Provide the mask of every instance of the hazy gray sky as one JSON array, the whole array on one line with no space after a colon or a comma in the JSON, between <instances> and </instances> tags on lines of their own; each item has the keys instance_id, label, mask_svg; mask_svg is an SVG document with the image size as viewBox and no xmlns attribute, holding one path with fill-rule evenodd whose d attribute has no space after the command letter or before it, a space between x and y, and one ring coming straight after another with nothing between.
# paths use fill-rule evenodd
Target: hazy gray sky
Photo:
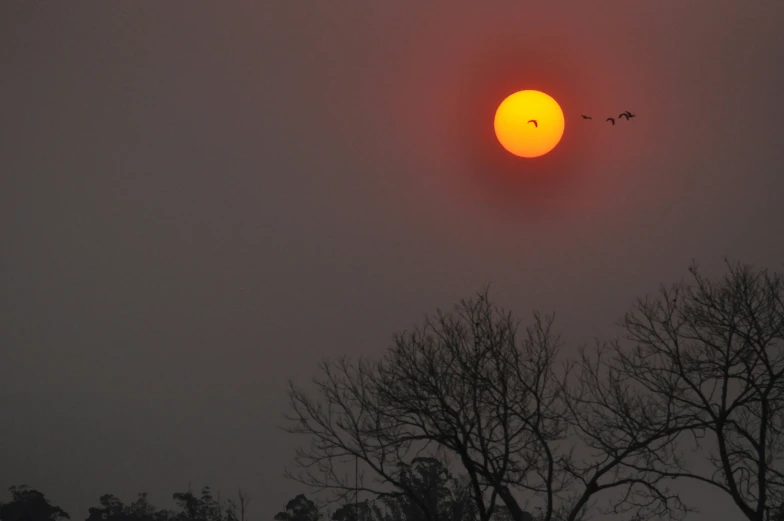
<instances>
[{"instance_id":1,"label":"hazy gray sky","mask_svg":"<svg viewBox=\"0 0 784 521\"><path fill-rule=\"evenodd\" d=\"M525 317L535 308L556 312L567 346L618 333L613 324L637 296L685 276L692 257L710 270L720 269L722 255L779 269L784 258L784 150L781 127L784 116L784 2L776 0L539 1L236 1L232 2L0 2L0 389L0 488L28 482L79 520L104 492L129 500L145 490L157 506L171 506L171 494L193 485L250 491L252 518L267 521L301 488L280 476L296 442L278 430L289 377L304 383L324 356L381 354L397 331L491 282L491 297ZM504 96L526 87L544 90L559 100L567 118L563 141L550 155L534 160L517 159L502 150L492 134L493 112ZM730 518L727 501L706 495L705 519ZM612 127L602 119L628 109L639 117Z\"/></svg>"}]
</instances>

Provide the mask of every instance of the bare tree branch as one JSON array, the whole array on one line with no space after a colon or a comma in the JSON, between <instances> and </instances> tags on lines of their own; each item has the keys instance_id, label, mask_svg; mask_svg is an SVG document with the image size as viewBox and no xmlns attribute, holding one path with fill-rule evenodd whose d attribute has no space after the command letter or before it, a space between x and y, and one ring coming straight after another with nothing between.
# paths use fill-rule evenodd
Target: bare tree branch
<instances>
[{"instance_id":1,"label":"bare tree branch","mask_svg":"<svg viewBox=\"0 0 784 521\"><path fill-rule=\"evenodd\" d=\"M676 443L690 437L697 443L710 429L710 420L720 417L737 434L732 440L753 438L753 433L744 433L740 413L725 418L719 408L703 408L722 392L720 384L701 380L705 363L697 364L696 354L682 354L682 345L697 342L682 336L685 321L682 302L687 289L664 290L660 300L641 300L637 306L646 313L628 315L624 326L657 350L651 359L639 339L633 350L624 350L620 342L598 343L591 349L582 348L576 360L560 359L561 338L553 330L554 317L534 313L532 322L523 329L513 315L491 304L486 291L473 300L462 300L451 313L437 312L418 327L395 336L393 344L381 360L323 362L313 398L291 384L288 432L307 435L309 444L299 450L288 476L309 486L333 491L337 498L347 499L356 486L347 469L355 457L364 464L357 489L374 494L402 493L427 512L427 502L397 471L417 458L440 450L463 467L481 521L490 521L500 499L514 521L531 519L514 494L533 499L541 510L540 521L575 521L585 519L590 511L633 514L638 519L681 516L692 510L671 487L673 481L686 477L686 462ZM725 456L731 460L748 457L748 448L726 441ZM748 402L754 393L741 389L738 396ZM670 365L651 363L669 355ZM721 347L719 340L704 333L706 340ZM431 511L427 521L438 521L438 513ZM759 408L759 415L770 415L769 409ZM739 478L746 487L754 480ZM769 461L771 450L762 455Z\"/></svg>"},{"instance_id":2,"label":"bare tree branch","mask_svg":"<svg viewBox=\"0 0 784 521\"><path fill-rule=\"evenodd\" d=\"M709 484L728 494L748 520L761 521L770 509L784 504L784 451L784 415L784 306L782 302L782 279L777 275L745 265L727 263L728 273L717 279L708 279L700 274L695 264L690 269L694 282L661 289L657 298L641 299L621 322L634 348L627 352L617 348L614 370L639 388L639 398L657 404L652 414L661 414L666 404L679 428L686 427L697 443L708 436L715 448L701 451L712 470L709 475L693 472L682 458L672 457L669 462L652 460L634 466L635 471L651 473L669 479L691 479Z\"/></svg>"}]
</instances>

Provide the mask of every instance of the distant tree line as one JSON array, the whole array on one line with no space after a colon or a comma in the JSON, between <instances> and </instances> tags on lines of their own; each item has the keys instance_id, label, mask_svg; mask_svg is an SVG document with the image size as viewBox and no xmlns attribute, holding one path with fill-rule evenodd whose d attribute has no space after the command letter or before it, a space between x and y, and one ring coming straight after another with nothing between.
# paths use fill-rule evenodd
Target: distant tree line
<instances>
[{"instance_id":1,"label":"distant tree line","mask_svg":"<svg viewBox=\"0 0 784 521\"><path fill-rule=\"evenodd\" d=\"M414 459L411 465L401 464L397 472L399 479L407 484L413 492L426 501L424 509L404 494L395 493L381 494L363 501L332 504L330 510L318 505L303 494L299 494L285 504L284 508L273 517L275 521L426 521L429 512L437 512L440 519L452 521L474 521L476 517L476 506L467 488L468 483L465 479L454 476L442 462L435 458L422 457ZM139 493L135 501L124 503L111 493L100 496L98 505L90 508L86 521L248 521L249 496L241 490L234 497L224 501L208 487L204 487L198 495L190 491L174 493L172 497L179 507L175 510L159 509L150 504L147 493ZM25 485L10 487L11 501L0 502L0 521L61 521L72 518L62 508L51 504L44 494ZM510 521L509 515L499 508L495 521Z\"/></svg>"},{"instance_id":2,"label":"distant tree line","mask_svg":"<svg viewBox=\"0 0 784 521\"><path fill-rule=\"evenodd\" d=\"M251 499L241 489L234 498L223 501L207 486L198 494L179 492L172 495L178 506L176 510L158 509L151 504L146 493L139 493L134 501L126 504L111 493L100 496L98 506L91 507L86 521L248 521L248 507ZM426 521L425 511L404 494L390 493L361 501L332 505L333 510L326 510L301 493L286 503L285 508L274 516L275 521L400 521ZM415 459L411 465L402 464L398 470L398 476L427 501L427 510L438 513L445 521L473 521L476 517L476 507L466 487L468 482L455 476L436 458L421 457ZM11 501L0 502L0 521L60 521L71 518L69 514L59 507L51 504L44 494L25 485L10 487ZM500 512L497 521L509 521Z\"/></svg>"},{"instance_id":3,"label":"distant tree line","mask_svg":"<svg viewBox=\"0 0 784 521\"><path fill-rule=\"evenodd\" d=\"M99 497L99 505L90 508L86 521L247 521L247 511L250 498L240 489L235 498L230 498L225 502L214 496L210 487L204 487L197 496L190 491L174 493L173 498L179 506L177 510L158 509L149 502L147 493L140 493L133 502L126 504L112 494L105 494ZM61 508L50 504L44 494L25 485L10 487L11 501L0 502L0 521L61 521L71 516Z\"/></svg>"}]
</instances>

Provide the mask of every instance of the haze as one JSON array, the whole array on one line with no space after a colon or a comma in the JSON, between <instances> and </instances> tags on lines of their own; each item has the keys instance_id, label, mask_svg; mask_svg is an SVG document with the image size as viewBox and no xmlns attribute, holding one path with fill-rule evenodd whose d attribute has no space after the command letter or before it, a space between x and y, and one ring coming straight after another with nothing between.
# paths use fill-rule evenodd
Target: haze
<instances>
[{"instance_id":1,"label":"haze","mask_svg":"<svg viewBox=\"0 0 784 521\"><path fill-rule=\"evenodd\" d=\"M569 349L594 337L619 334L613 325L636 297L683 278L693 258L710 272L721 269L723 256L780 270L784 252L780 223L784 222L781 130L784 3L773 1L542 2L506 1L266 2L5 2L0 5L0 231L0 355L0 488L27 482L80 520L105 492L127 500L146 490L156 506L165 507L190 482L228 491L241 486L252 495L251 518L268 521L301 487L281 477L298 441L280 430L287 380L308 381L323 357L380 355L396 332L490 284L492 299L526 319L534 308L553 312ZM503 151L492 133L493 112L505 95L524 88L543 90L558 100L567 118L564 139L550 155L528 162ZM728 502L697 489L705 520L728 513ZM639 114L632 122L603 123L626 109Z\"/></svg>"}]
</instances>

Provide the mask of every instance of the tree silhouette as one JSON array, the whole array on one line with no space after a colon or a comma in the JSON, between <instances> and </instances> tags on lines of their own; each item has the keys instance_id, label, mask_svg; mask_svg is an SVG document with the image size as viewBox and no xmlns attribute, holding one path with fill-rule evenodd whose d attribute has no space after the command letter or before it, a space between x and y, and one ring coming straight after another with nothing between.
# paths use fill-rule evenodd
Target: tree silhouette
<instances>
[{"instance_id":1,"label":"tree silhouette","mask_svg":"<svg viewBox=\"0 0 784 521\"><path fill-rule=\"evenodd\" d=\"M367 500L357 503L347 503L338 508L331 516L331 521L371 521L375 519L380 519L380 513L377 509L374 513L373 505Z\"/></svg>"},{"instance_id":2,"label":"tree silhouette","mask_svg":"<svg viewBox=\"0 0 784 521\"><path fill-rule=\"evenodd\" d=\"M125 521L127 517L126 508L122 501L112 494L104 494L99 499L100 507L89 507L87 521Z\"/></svg>"},{"instance_id":3,"label":"tree silhouette","mask_svg":"<svg viewBox=\"0 0 784 521\"><path fill-rule=\"evenodd\" d=\"M784 285L779 275L748 265L726 262L728 271L723 277L707 278L700 274L697 265L691 267L692 282L661 288L657 296L639 300L622 321L627 340L633 344L633 350L624 349L618 341L613 345L614 363L613 371L617 378L634 386L646 415L677 414L695 424L688 430L710 471L702 473L671 449L637 467L647 472L654 471L665 477L697 480L726 493L749 521L762 521L784 502L784 325ZM615 411L616 422L626 421L626 411Z\"/></svg>"},{"instance_id":4,"label":"tree silhouette","mask_svg":"<svg viewBox=\"0 0 784 521\"><path fill-rule=\"evenodd\" d=\"M8 488L12 496L12 500L8 502L0 502L0 520L5 521L57 521L63 519L70 519L70 515L58 506L51 505L43 493L30 488L26 485L14 486Z\"/></svg>"},{"instance_id":5,"label":"tree silhouette","mask_svg":"<svg viewBox=\"0 0 784 521\"><path fill-rule=\"evenodd\" d=\"M102 495L99 499L100 507L90 507L88 513L87 521L167 521L172 517L172 513L167 510L157 510L154 506L150 504L147 498L149 494L145 493L139 493L136 500L127 506L119 499L113 495L109 494Z\"/></svg>"},{"instance_id":6,"label":"tree silhouette","mask_svg":"<svg viewBox=\"0 0 784 521\"><path fill-rule=\"evenodd\" d=\"M357 457L380 484L392 488L417 504L427 521L437 521L427 503L396 470L400 464L430 448L443 450L463 467L481 521L490 521L497 498L504 502L514 521L528 521L531 517L515 494L524 494L540 502L542 521L579 519L596 504L596 495L609 489L620 492L604 511L623 511L623 507L647 515L679 514L687 511L677 495L663 485L664 479L660 474L628 470L651 456L653 449L665 446L686 426L665 421L649 424L649 435L625 444L620 450L612 444L599 444L583 433L603 429L622 440L623 426L614 429L602 416L595 419L578 414L578 405L591 399L590 375L585 376L586 385L566 384L573 373L580 377L582 366L576 363L559 364L560 337L552 331L553 317L537 314L520 336L518 319L490 302L486 291L473 300L464 300L450 313L437 312L435 317L426 317L424 325L394 337L394 343L381 361L361 360L354 363L345 358L320 364L321 377L316 379L316 399L290 383L290 406L288 432L307 435L311 443L299 449L292 468L285 475L309 486L333 491L338 497L348 498L355 486L351 474L341 472L341 466ZM377 494L389 493L358 475L359 489Z\"/></svg>"},{"instance_id":7,"label":"tree silhouette","mask_svg":"<svg viewBox=\"0 0 784 521\"><path fill-rule=\"evenodd\" d=\"M274 518L277 521L319 521L321 517L317 505L312 501L306 498L305 494L299 494L287 503L284 511L277 513Z\"/></svg>"},{"instance_id":8,"label":"tree silhouette","mask_svg":"<svg viewBox=\"0 0 784 521\"><path fill-rule=\"evenodd\" d=\"M223 511L221 505L213 496L209 486L202 487L201 496L194 495L190 490L187 492L174 493L173 497L180 508L180 512L174 516L174 521L222 521L223 515Z\"/></svg>"},{"instance_id":9,"label":"tree silhouette","mask_svg":"<svg viewBox=\"0 0 784 521\"><path fill-rule=\"evenodd\" d=\"M99 498L99 506L90 508L87 521L244 521L250 500L247 494L240 489L236 499L229 499L224 510L218 495L218 499L213 497L210 487L204 487L199 496L194 495L191 491L175 493L173 497L179 506L178 512L163 509L159 510L150 504L147 493L140 493L135 501L127 505L115 496L107 493Z\"/></svg>"},{"instance_id":10,"label":"tree silhouette","mask_svg":"<svg viewBox=\"0 0 784 521\"><path fill-rule=\"evenodd\" d=\"M384 521L423 521L428 518L443 521L475 521L477 517L477 510L467 483L453 477L447 467L438 459L430 457L416 457L410 465L403 463L399 464L398 478L415 496L417 500L412 499L411 494L396 492L381 494L378 498L385 507Z\"/></svg>"}]
</instances>

